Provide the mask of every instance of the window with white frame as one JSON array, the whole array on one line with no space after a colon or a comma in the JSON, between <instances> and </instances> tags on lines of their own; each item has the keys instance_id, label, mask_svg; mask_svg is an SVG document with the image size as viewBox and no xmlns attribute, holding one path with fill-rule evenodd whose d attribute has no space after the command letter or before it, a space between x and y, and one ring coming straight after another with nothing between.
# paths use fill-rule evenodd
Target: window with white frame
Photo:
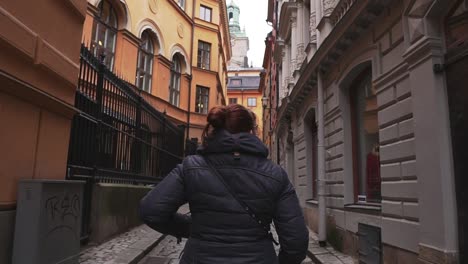
<instances>
[{"instance_id":1,"label":"window with white frame","mask_svg":"<svg viewBox=\"0 0 468 264\"><path fill-rule=\"evenodd\" d=\"M96 57L104 57L104 63L109 69L113 70L115 52L118 21L117 14L114 8L108 0L103 0L99 5L97 13L94 20L92 37L91 46L91 50Z\"/></svg>"},{"instance_id":2,"label":"window with white frame","mask_svg":"<svg viewBox=\"0 0 468 264\"><path fill-rule=\"evenodd\" d=\"M196 99L195 112L203 114L207 114L208 113L209 97L209 88L197 85L196 88Z\"/></svg>"},{"instance_id":3,"label":"window with white frame","mask_svg":"<svg viewBox=\"0 0 468 264\"><path fill-rule=\"evenodd\" d=\"M212 18L212 9L206 6L202 5L200 7L200 19L210 22L211 22Z\"/></svg>"},{"instance_id":4,"label":"window with white frame","mask_svg":"<svg viewBox=\"0 0 468 264\"><path fill-rule=\"evenodd\" d=\"M231 79L231 85L237 86L241 86L242 84L242 79Z\"/></svg>"},{"instance_id":5,"label":"window with white frame","mask_svg":"<svg viewBox=\"0 0 468 264\"><path fill-rule=\"evenodd\" d=\"M247 106L250 107L256 107L257 105L257 98L253 97L249 97L247 100Z\"/></svg>"},{"instance_id":6,"label":"window with white frame","mask_svg":"<svg viewBox=\"0 0 468 264\"><path fill-rule=\"evenodd\" d=\"M153 69L154 47L153 43L152 38L147 30L142 33L138 56L137 67L136 85L141 89L147 92L151 92L152 74Z\"/></svg>"},{"instance_id":7,"label":"window with white frame","mask_svg":"<svg viewBox=\"0 0 468 264\"><path fill-rule=\"evenodd\" d=\"M237 104L238 102L238 98L229 98L229 104Z\"/></svg>"},{"instance_id":8,"label":"window with white frame","mask_svg":"<svg viewBox=\"0 0 468 264\"><path fill-rule=\"evenodd\" d=\"M171 75L169 91L169 102L173 105L179 107L180 95L181 73L181 61L178 55L176 53L173 58L171 70Z\"/></svg>"},{"instance_id":9,"label":"window with white frame","mask_svg":"<svg viewBox=\"0 0 468 264\"><path fill-rule=\"evenodd\" d=\"M211 44L203 41L198 41L198 45L197 62L197 67L208 70L210 70L210 58Z\"/></svg>"}]
</instances>

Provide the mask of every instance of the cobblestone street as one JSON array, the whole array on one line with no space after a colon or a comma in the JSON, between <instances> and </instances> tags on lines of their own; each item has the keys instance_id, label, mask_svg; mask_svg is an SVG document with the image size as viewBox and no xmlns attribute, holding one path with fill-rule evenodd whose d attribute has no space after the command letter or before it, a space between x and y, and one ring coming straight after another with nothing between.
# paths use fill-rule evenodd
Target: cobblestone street
<instances>
[{"instance_id":1,"label":"cobblestone street","mask_svg":"<svg viewBox=\"0 0 468 264\"><path fill-rule=\"evenodd\" d=\"M181 243L177 244L176 237L168 236L163 240L143 259L138 264L178 264L184 247L186 240L185 238Z\"/></svg>"},{"instance_id":2,"label":"cobblestone street","mask_svg":"<svg viewBox=\"0 0 468 264\"><path fill-rule=\"evenodd\" d=\"M178 264L186 241L185 238L179 245L174 237L167 237L157 245L143 260L138 263L141 264ZM303 264L308 264L313 263L311 259L307 257L303 262ZM279 251L279 247L275 247L277 252ZM334 264L334 262L330 262ZM340 264L343 262L339 262Z\"/></svg>"},{"instance_id":3,"label":"cobblestone street","mask_svg":"<svg viewBox=\"0 0 468 264\"><path fill-rule=\"evenodd\" d=\"M171 236L164 236L145 225L141 225L110 240L100 245L90 247L82 250L79 260L79 264L127 264L131 263L148 264L178 264L187 239L183 239L181 243L177 244L176 238ZM314 232L309 231L309 251L308 256L303 262L303 264L321 263L326 264L353 264L354 262L352 258L337 251L331 247L320 247L318 244L318 237ZM184 205L179 209L179 213L187 214L189 211L188 205ZM279 246L275 246L277 254L279 250ZM276 232L274 235L277 238Z\"/></svg>"},{"instance_id":4,"label":"cobblestone street","mask_svg":"<svg viewBox=\"0 0 468 264\"><path fill-rule=\"evenodd\" d=\"M178 264L186 239L184 239L178 245L175 238L171 236L165 236L151 229L145 225L141 225L100 245L83 249L80 255L79 264L119 264L138 263L134 261L141 259L138 264ZM354 263L352 258L337 251L330 247L319 247L316 234L310 231L309 240L309 254L313 259L307 257L302 264L320 263L327 264L350 264ZM131 257L129 253L136 248L142 248L145 243L150 251L145 256ZM280 247L276 247L277 253ZM155 245L154 248L150 245Z\"/></svg>"},{"instance_id":5,"label":"cobblestone street","mask_svg":"<svg viewBox=\"0 0 468 264\"><path fill-rule=\"evenodd\" d=\"M94 247L90 247L82 251L79 258L79 264L101 264L110 263L115 259L118 254L128 249L138 243L149 240L153 241L157 241L162 235L145 225L141 225L110 240L100 245Z\"/></svg>"}]
</instances>

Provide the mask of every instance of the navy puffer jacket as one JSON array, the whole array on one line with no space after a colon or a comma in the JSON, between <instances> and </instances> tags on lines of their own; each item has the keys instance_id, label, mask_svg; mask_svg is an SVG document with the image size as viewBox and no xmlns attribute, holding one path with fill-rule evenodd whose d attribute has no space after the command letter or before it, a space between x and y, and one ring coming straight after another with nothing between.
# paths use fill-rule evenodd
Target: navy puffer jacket
<instances>
[{"instance_id":1,"label":"navy puffer jacket","mask_svg":"<svg viewBox=\"0 0 468 264\"><path fill-rule=\"evenodd\" d=\"M284 170L267 159L268 151L262 142L254 135L247 133L232 134L222 129L208 142L207 146L198 149L198 155L189 156L142 199L140 210L143 221L157 231L179 237L189 237L180 264L278 264L299 264L305 257L308 244L308 233L297 196ZM273 220L278 234L281 248L277 258L272 242L258 223L253 220L230 194L220 180L209 168L205 159L209 159L211 163L221 174L233 191L256 212L262 220L269 222ZM191 217L175 213L179 207L188 202L190 207Z\"/></svg>"}]
</instances>

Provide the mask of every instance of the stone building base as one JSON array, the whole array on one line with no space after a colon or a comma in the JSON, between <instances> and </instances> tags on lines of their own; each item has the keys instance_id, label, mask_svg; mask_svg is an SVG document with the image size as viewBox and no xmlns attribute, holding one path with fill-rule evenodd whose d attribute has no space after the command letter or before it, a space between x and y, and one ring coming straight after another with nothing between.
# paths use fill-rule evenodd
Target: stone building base
<instances>
[{"instance_id":1,"label":"stone building base","mask_svg":"<svg viewBox=\"0 0 468 264\"><path fill-rule=\"evenodd\" d=\"M16 210L10 210L6 211L0 211L0 245L2 245L0 248L0 263L11 263L13 240L15 225Z\"/></svg>"},{"instance_id":2,"label":"stone building base","mask_svg":"<svg viewBox=\"0 0 468 264\"><path fill-rule=\"evenodd\" d=\"M420 246L420 256L416 253L408 251L386 244L382 244L383 263L386 264L438 264L456 264L456 257L452 254L445 253L426 247ZM337 226L333 218L334 217L327 217L327 242L333 246L336 249L347 255L351 256L355 259L359 259L359 239L358 235L354 233ZM318 207L314 204L307 204L307 206L303 209L306 222L309 228L315 232L318 232Z\"/></svg>"},{"instance_id":3,"label":"stone building base","mask_svg":"<svg viewBox=\"0 0 468 264\"><path fill-rule=\"evenodd\" d=\"M381 247L383 247L383 263L386 264L407 264L418 263L418 255L415 253L398 248L388 245L385 244Z\"/></svg>"},{"instance_id":4,"label":"stone building base","mask_svg":"<svg viewBox=\"0 0 468 264\"><path fill-rule=\"evenodd\" d=\"M419 244L419 262L417 263L424 264L457 264L458 262L458 257L456 253L448 252L443 252L434 248Z\"/></svg>"},{"instance_id":5,"label":"stone building base","mask_svg":"<svg viewBox=\"0 0 468 264\"><path fill-rule=\"evenodd\" d=\"M309 228L315 232L318 233L318 208L316 204L309 204L309 202L307 202L308 204L303 209L303 211L306 223Z\"/></svg>"}]
</instances>

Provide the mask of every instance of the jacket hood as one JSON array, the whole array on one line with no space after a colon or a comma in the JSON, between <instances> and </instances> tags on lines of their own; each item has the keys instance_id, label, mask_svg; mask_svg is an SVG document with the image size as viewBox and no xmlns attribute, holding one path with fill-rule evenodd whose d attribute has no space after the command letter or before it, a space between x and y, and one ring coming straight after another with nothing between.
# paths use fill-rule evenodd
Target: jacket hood
<instances>
[{"instance_id":1,"label":"jacket hood","mask_svg":"<svg viewBox=\"0 0 468 264\"><path fill-rule=\"evenodd\" d=\"M258 137L250 133L242 133L232 134L227 131L225 129L217 131L213 138L206 140L206 146L200 146L197 150L197 154L224 153L228 153L235 152L246 153L268 157L268 150L266 146L262 143Z\"/></svg>"}]
</instances>

